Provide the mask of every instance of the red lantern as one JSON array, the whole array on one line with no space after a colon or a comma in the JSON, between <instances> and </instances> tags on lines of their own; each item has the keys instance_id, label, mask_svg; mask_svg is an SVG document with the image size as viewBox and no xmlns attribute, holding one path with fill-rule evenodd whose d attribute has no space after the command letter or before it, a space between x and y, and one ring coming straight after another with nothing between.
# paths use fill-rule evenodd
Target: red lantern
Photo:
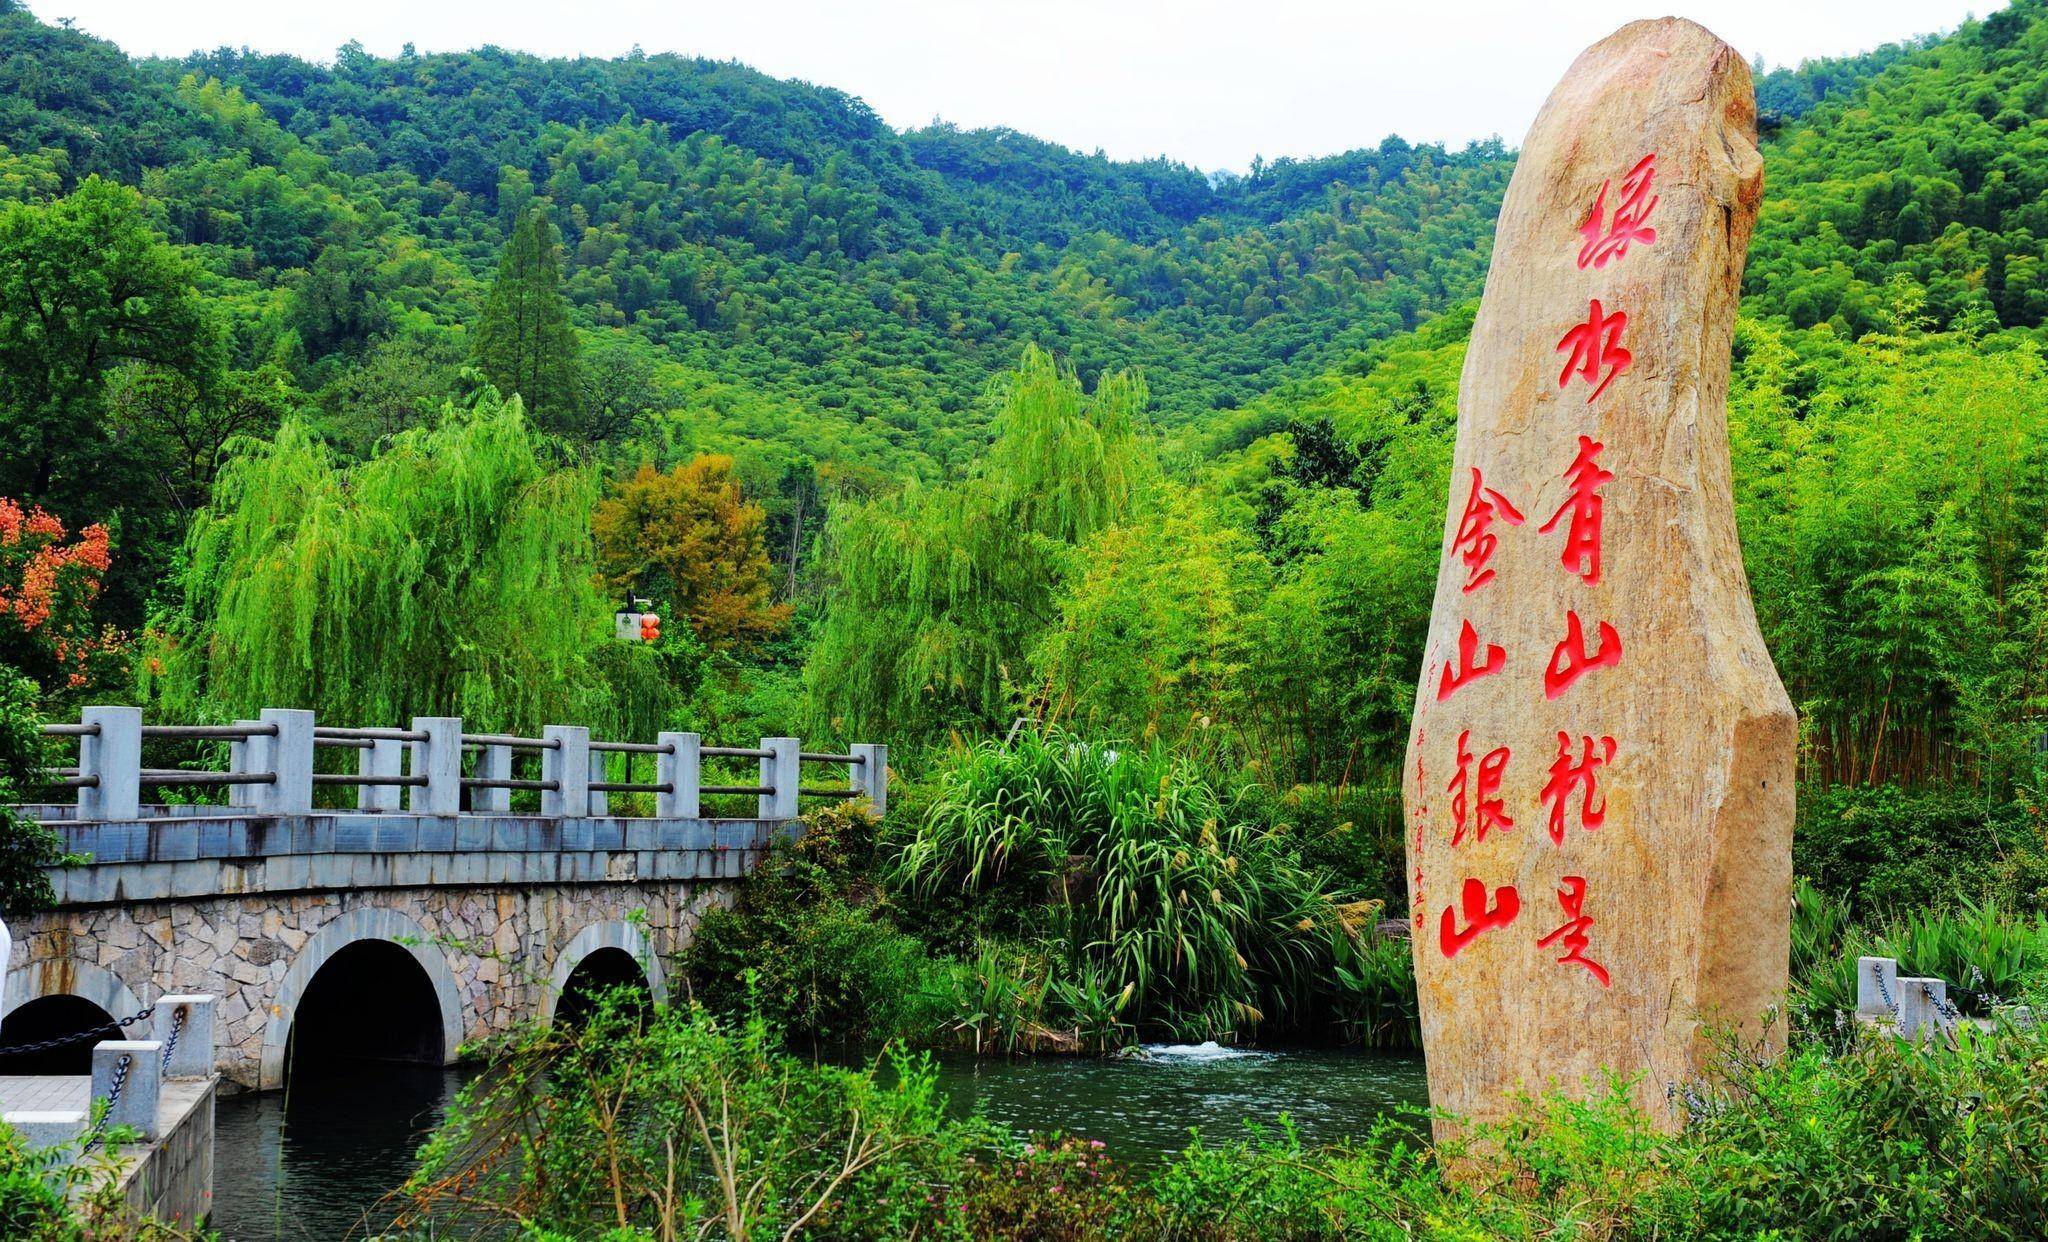
<instances>
[{"instance_id":1,"label":"red lantern","mask_svg":"<svg viewBox=\"0 0 2048 1242\"><path fill-rule=\"evenodd\" d=\"M648 612L640 617L640 636L642 641L648 643L656 643L660 637L660 616Z\"/></svg>"}]
</instances>

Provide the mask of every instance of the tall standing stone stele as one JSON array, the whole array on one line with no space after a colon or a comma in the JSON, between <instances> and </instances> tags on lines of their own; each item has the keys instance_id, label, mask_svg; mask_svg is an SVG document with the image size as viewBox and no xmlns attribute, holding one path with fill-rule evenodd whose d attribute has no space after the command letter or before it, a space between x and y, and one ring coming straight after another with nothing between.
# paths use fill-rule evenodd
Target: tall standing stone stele
<instances>
[{"instance_id":1,"label":"tall standing stone stele","mask_svg":"<svg viewBox=\"0 0 2048 1242\"><path fill-rule=\"evenodd\" d=\"M1717 1027L1773 1042L1787 979L1796 720L1756 623L1734 524L1725 403L1739 281L1762 187L1751 76L1741 56L1695 23L1666 19L1630 24L1582 54L1546 102L1525 142L1502 209L1490 272L1464 368L1443 554L1404 776L1415 956L1432 1103L1468 1119L1502 1115L1519 1092L1582 1091L1608 1069L1639 1076L1640 1103L1670 1124L1669 1093L1706 1069Z\"/></svg>"}]
</instances>

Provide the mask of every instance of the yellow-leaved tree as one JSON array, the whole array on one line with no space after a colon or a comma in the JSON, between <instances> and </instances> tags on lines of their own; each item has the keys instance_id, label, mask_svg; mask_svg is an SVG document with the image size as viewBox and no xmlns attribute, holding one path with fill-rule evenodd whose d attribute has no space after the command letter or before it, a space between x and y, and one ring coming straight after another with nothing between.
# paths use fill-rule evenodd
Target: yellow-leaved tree
<instances>
[{"instance_id":1,"label":"yellow-leaved tree","mask_svg":"<svg viewBox=\"0 0 2048 1242\"><path fill-rule=\"evenodd\" d=\"M608 584L621 593L637 593L665 603L712 651L743 647L778 634L789 622L790 605L772 600L770 564L764 538L765 510L743 497L731 456L706 454L663 473L645 464L599 505L592 519L600 569Z\"/></svg>"}]
</instances>

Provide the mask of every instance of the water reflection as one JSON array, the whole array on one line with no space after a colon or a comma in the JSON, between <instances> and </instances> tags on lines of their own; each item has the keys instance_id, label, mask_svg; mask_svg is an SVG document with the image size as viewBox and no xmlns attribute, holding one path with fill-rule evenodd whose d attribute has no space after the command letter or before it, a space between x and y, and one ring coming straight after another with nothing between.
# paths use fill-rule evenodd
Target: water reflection
<instances>
[{"instance_id":1,"label":"water reflection","mask_svg":"<svg viewBox=\"0 0 2048 1242\"><path fill-rule=\"evenodd\" d=\"M372 1233L389 1222L389 1209L379 1210L379 1200L407 1178L418 1146L439 1122L466 1074L463 1070L384 1063L369 1063L317 1077L301 1076L289 1092L223 1098L217 1108L214 1209L210 1222L226 1242L328 1241Z\"/></svg>"}]
</instances>

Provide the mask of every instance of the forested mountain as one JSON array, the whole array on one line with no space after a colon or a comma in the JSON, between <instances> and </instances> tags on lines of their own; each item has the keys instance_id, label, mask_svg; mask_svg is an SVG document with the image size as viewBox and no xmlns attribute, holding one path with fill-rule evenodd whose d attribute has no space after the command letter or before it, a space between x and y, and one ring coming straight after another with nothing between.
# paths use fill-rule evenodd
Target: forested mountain
<instances>
[{"instance_id":1,"label":"forested mountain","mask_svg":"<svg viewBox=\"0 0 2048 1242\"><path fill-rule=\"evenodd\" d=\"M270 572L260 525L213 510L252 502L249 440L292 425L286 461L364 531L439 520L429 509L357 513L369 479L403 478L391 455L417 453L450 476L504 451L501 411L515 393L570 495L606 502L608 590L656 577L679 598L746 601L691 613L699 646L670 686L694 711L728 721L771 710L905 741L973 732L1024 708L1130 734L1219 721L1227 752L1286 779L1342 783L1378 763L1402 734L1434 561L1458 365L1513 154L1496 141L1454 151L1395 139L1323 160L1261 162L1243 176L1079 154L1014 131L893 130L844 93L680 55L551 61L501 49L381 58L349 45L329 64L230 50L143 61L0 0L0 256L51 287L6 286L11 304L69 297L78 331L57 341L18 313L0 319L2 495L45 506L72 529L110 521L117 550L99 617L133 632L151 615L193 711L247 670L204 670L240 573ZM1758 75L1768 184L1747 278L1734 419L1746 531L1773 646L1807 712L1817 768L1849 775L2007 772L2048 680L2026 622L2043 586L2043 324L2048 312L2048 28L2042 0L2025 0L1954 33ZM721 546L739 540L718 584L677 582L687 548ZM183 531L202 508L212 529L250 533L231 557ZM276 537L316 560L320 531ZM281 593L343 590L311 572Z\"/></svg>"}]
</instances>

